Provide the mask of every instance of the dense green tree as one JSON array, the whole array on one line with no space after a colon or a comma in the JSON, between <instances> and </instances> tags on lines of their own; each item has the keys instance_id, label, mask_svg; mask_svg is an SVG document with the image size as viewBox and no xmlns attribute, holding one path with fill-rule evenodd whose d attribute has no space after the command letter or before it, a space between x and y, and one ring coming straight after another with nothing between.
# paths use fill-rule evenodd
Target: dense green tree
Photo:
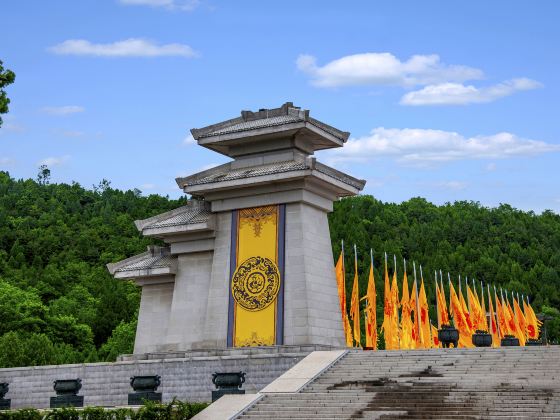
<instances>
[{"instance_id":1,"label":"dense green tree","mask_svg":"<svg viewBox=\"0 0 560 420\"><path fill-rule=\"evenodd\" d=\"M3 121L1 115L8 112L8 106L11 100L7 96L4 88L15 81L15 74L10 70L4 69L2 60L0 60L0 128Z\"/></svg>"}]
</instances>

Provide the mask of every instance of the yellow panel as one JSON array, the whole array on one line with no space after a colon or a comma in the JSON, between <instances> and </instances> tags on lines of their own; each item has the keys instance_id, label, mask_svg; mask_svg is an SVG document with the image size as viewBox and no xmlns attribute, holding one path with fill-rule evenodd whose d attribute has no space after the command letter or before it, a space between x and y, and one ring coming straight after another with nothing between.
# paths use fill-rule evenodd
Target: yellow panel
<instances>
[{"instance_id":1,"label":"yellow panel","mask_svg":"<svg viewBox=\"0 0 560 420\"><path fill-rule=\"evenodd\" d=\"M237 249L237 265L236 270L249 261L255 261L255 257L269 260L274 263L274 267L270 267L271 272L277 271L278 257L278 206L268 206L256 208L239 210ZM235 347L274 345L276 333L276 319L277 289L281 280L277 274L275 294L269 295L269 299L264 305L261 301L257 308L245 309L235 300L233 343ZM256 280L260 280L261 274L257 273ZM246 280L248 286L251 280Z\"/></svg>"}]
</instances>

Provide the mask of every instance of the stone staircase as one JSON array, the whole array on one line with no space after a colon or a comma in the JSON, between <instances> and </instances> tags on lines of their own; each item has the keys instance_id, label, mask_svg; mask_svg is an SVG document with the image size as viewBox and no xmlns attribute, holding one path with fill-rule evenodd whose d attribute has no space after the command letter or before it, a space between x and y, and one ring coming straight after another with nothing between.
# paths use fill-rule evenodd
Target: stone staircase
<instances>
[{"instance_id":1,"label":"stone staircase","mask_svg":"<svg viewBox=\"0 0 560 420\"><path fill-rule=\"evenodd\" d=\"M237 419L352 419L356 418L379 419L560 419L560 346L487 349L442 349L407 351L350 351L298 393L268 393Z\"/></svg>"}]
</instances>

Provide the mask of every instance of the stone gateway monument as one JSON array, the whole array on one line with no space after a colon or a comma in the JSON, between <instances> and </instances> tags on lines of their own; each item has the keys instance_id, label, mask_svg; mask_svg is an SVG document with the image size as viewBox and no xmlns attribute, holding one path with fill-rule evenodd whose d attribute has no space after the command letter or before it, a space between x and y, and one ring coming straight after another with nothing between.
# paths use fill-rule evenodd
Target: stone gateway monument
<instances>
[{"instance_id":1,"label":"stone gateway monument","mask_svg":"<svg viewBox=\"0 0 560 420\"><path fill-rule=\"evenodd\" d=\"M142 234L165 241L166 247L152 246L144 253L107 266L116 279L133 279L142 289L142 293L134 353L144 353L237 347L292 345L318 345L340 347L345 346L327 215L333 208L333 202L341 197L356 195L363 189L365 181L356 179L321 163L313 156L315 151L343 146L349 134L311 117L309 112L287 102L279 108L240 112L242 116L190 131L199 145L233 158L229 163L176 180L181 189L192 196L186 206L135 223Z\"/></svg>"}]
</instances>

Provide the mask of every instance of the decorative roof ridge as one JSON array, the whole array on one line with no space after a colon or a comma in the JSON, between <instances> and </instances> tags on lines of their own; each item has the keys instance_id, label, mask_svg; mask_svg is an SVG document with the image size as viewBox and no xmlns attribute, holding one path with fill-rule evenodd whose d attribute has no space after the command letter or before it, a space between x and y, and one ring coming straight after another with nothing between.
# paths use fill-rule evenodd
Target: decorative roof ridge
<instances>
[{"instance_id":1,"label":"decorative roof ridge","mask_svg":"<svg viewBox=\"0 0 560 420\"><path fill-rule=\"evenodd\" d=\"M307 121L317 127L322 129L332 135L343 140L343 143L347 141L350 135L350 132L340 130L328 124L322 122L312 117L308 117Z\"/></svg>"},{"instance_id":2,"label":"decorative roof ridge","mask_svg":"<svg viewBox=\"0 0 560 420\"><path fill-rule=\"evenodd\" d=\"M114 275L117 271L123 267L140 261L147 258L151 258L159 256L163 257L171 255L170 251L170 247L166 246L165 247L154 245L148 245L147 251L114 263L110 263L106 264L106 266L111 275Z\"/></svg>"},{"instance_id":3,"label":"decorative roof ridge","mask_svg":"<svg viewBox=\"0 0 560 420\"><path fill-rule=\"evenodd\" d=\"M300 118L304 121L307 121L309 114L309 110L303 110L299 107L294 106L292 102L286 102L281 107L269 109L263 108L257 111L243 110L242 109L240 117L228 120L200 128L194 128L190 130L193 137L197 140L215 131L229 127L240 123L245 122L281 116L288 115Z\"/></svg>"},{"instance_id":4,"label":"decorative roof ridge","mask_svg":"<svg viewBox=\"0 0 560 420\"><path fill-rule=\"evenodd\" d=\"M321 173L336 179L340 181L353 186L361 190L363 189L366 183L366 180L360 179L354 177L331 167L316 160L314 169Z\"/></svg>"},{"instance_id":5,"label":"decorative roof ridge","mask_svg":"<svg viewBox=\"0 0 560 420\"><path fill-rule=\"evenodd\" d=\"M283 161L273 162L257 165L239 168L226 172L221 172L217 171L204 177L198 177L191 179L183 179L184 183L179 185L183 188L188 185L197 185L222 181L226 181L236 179L251 178L259 176L264 176L269 174L267 169L271 169L271 173L278 173L289 172L299 170L303 170L314 169L315 157L311 156L305 156L307 157ZM211 177L215 174L219 179Z\"/></svg>"},{"instance_id":6,"label":"decorative roof ridge","mask_svg":"<svg viewBox=\"0 0 560 420\"><path fill-rule=\"evenodd\" d=\"M187 183L194 180L208 176L216 172L221 169L230 168L231 166L231 161L221 165L215 166L206 170L184 177L178 177L175 179L177 184L181 189Z\"/></svg>"},{"instance_id":7,"label":"decorative roof ridge","mask_svg":"<svg viewBox=\"0 0 560 420\"><path fill-rule=\"evenodd\" d=\"M178 215L189 211L198 209L201 211L205 210L210 211L210 203L203 200L193 199L188 200L186 205L180 207L151 217L146 219L141 220L137 220L134 222L138 230L141 231L147 227L151 225L161 221Z\"/></svg>"}]
</instances>

